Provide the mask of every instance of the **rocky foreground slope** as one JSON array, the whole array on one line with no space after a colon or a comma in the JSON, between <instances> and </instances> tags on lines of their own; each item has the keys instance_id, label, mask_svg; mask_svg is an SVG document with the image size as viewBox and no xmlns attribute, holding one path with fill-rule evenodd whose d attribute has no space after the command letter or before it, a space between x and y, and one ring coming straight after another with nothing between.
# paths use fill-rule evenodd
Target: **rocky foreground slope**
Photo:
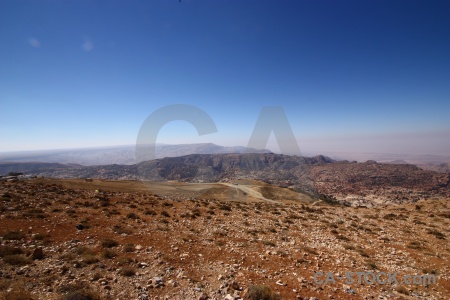
<instances>
[{"instance_id":1,"label":"rocky foreground slope","mask_svg":"<svg viewBox=\"0 0 450 300\"><path fill-rule=\"evenodd\" d=\"M142 180L161 181L174 180L186 182L229 182L239 179L253 179L262 181L282 187L288 187L298 192L306 193L316 197L325 196L329 199L336 199L343 203L369 206L386 203L395 203L412 202L433 197L450 197L450 173L441 173L423 170L413 165L405 164L381 164L371 161L364 163L341 161L335 161L325 156L305 157L291 156L269 153L258 154L198 154L153 160L133 165L122 165L86 166L56 164L50 165L40 163L6 164L0 164L0 172L22 171L27 174L58 178L97 178L121 180Z\"/></svg>"},{"instance_id":2,"label":"rocky foreground slope","mask_svg":"<svg viewBox=\"0 0 450 300\"><path fill-rule=\"evenodd\" d=\"M147 191L124 192L101 190L80 180L79 184L69 187L65 181L46 179L36 179L16 182L0 182L0 299L221 299L447 299L450 294L450 245L450 211L449 200L430 200L392 206L381 206L371 209L322 204L308 205L300 203L283 204L231 202L202 198L176 200ZM390 281L385 284L373 282L370 274L391 273ZM351 272L354 281L350 283L343 278ZM356 271L365 274L360 283ZM327 273L335 279L325 283ZM410 282L406 278L415 278L417 284ZM383 281L388 279L387 275L379 277Z\"/></svg>"}]
</instances>

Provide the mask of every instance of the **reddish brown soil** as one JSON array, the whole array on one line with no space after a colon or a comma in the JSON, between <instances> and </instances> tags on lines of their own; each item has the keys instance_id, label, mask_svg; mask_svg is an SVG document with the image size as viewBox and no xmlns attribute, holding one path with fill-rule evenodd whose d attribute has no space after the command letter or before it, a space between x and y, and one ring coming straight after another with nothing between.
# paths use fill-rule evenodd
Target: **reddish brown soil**
<instances>
[{"instance_id":1,"label":"reddish brown soil","mask_svg":"<svg viewBox=\"0 0 450 300\"><path fill-rule=\"evenodd\" d=\"M450 209L448 200L429 200L416 203L386 206L369 209L327 205L320 203L313 205L296 202L274 204L265 202L216 200L212 198L217 192L189 195L171 194L171 187L179 183L166 183L164 188L149 190L149 186L136 182L120 182L36 179L25 181L0 183L0 233L1 238L0 283L0 295L5 299L63 299L71 293L91 293L99 299L145 299L145 294L151 299L199 299L202 295L214 299L224 299L227 294L248 298L247 288L251 285L267 285L283 299L385 299L449 299L450 291L450 225ZM401 284L347 284L342 280L322 285L314 282L313 276L317 271L345 276L346 272L371 271L397 272L399 281L406 275L436 274L437 282L428 286ZM7 251L13 247L20 248L22 261L12 262ZM35 248L43 248L43 259L31 259ZM130 267L136 273L132 276L123 276L123 270ZM107 248L105 239L116 241L118 245ZM165 285L155 284L155 277L160 277ZM274 190L265 187L264 192L273 194ZM82 223L85 228L80 230L75 227ZM26 296L16 297L15 293L21 293Z\"/></svg>"}]
</instances>

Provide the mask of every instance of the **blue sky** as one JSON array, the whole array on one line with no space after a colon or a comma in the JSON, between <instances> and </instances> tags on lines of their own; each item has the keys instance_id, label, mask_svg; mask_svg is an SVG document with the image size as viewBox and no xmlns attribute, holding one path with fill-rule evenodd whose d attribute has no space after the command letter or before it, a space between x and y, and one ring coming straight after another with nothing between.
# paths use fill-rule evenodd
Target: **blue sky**
<instances>
[{"instance_id":1,"label":"blue sky","mask_svg":"<svg viewBox=\"0 0 450 300\"><path fill-rule=\"evenodd\" d=\"M199 137L193 127L182 121L171 122L158 134L158 142L169 143L213 142L222 145L247 145L262 106L283 106L301 150L326 153L331 151L408 153L450 155L450 2L446 1L206 1L184 0L138 1L22 1L0 0L0 151L29 150L134 144L140 127L149 114L164 106L179 103L197 106L210 114L219 132ZM275 140L272 136L268 148L276 149Z\"/></svg>"}]
</instances>

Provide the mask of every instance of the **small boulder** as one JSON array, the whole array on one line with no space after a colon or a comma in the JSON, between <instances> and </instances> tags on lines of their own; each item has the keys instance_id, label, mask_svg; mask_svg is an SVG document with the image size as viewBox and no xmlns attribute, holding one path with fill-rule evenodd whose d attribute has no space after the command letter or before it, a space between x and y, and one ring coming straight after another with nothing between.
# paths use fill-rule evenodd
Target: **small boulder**
<instances>
[{"instance_id":1,"label":"small boulder","mask_svg":"<svg viewBox=\"0 0 450 300\"><path fill-rule=\"evenodd\" d=\"M42 248L38 248L34 249L34 250L32 254L32 259L35 260L40 260L44 258L44 253Z\"/></svg>"}]
</instances>

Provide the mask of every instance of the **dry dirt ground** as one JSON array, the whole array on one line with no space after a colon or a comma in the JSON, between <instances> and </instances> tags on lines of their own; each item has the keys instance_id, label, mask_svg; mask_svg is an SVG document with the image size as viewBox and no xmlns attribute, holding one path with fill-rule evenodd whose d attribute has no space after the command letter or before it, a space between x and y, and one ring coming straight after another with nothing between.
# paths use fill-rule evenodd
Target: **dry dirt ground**
<instances>
[{"instance_id":1,"label":"dry dirt ground","mask_svg":"<svg viewBox=\"0 0 450 300\"><path fill-rule=\"evenodd\" d=\"M150 183L115 181L100 181L35 179L23 181L0 183L0 299L241 299L400 299L450 299L450 208L448 200L428 200L415 203L367 208L335 206L321 202L312 205L308 197L253 181L236 182L244 189L220 184ZM373 282L374 275L380 275L380 281L387 281L388 277L379 272L396 274L385 284ZM254 195L279 202L271 203ZM361 283L357 272L362 272Z\"/></svg>"}]
</instances>

